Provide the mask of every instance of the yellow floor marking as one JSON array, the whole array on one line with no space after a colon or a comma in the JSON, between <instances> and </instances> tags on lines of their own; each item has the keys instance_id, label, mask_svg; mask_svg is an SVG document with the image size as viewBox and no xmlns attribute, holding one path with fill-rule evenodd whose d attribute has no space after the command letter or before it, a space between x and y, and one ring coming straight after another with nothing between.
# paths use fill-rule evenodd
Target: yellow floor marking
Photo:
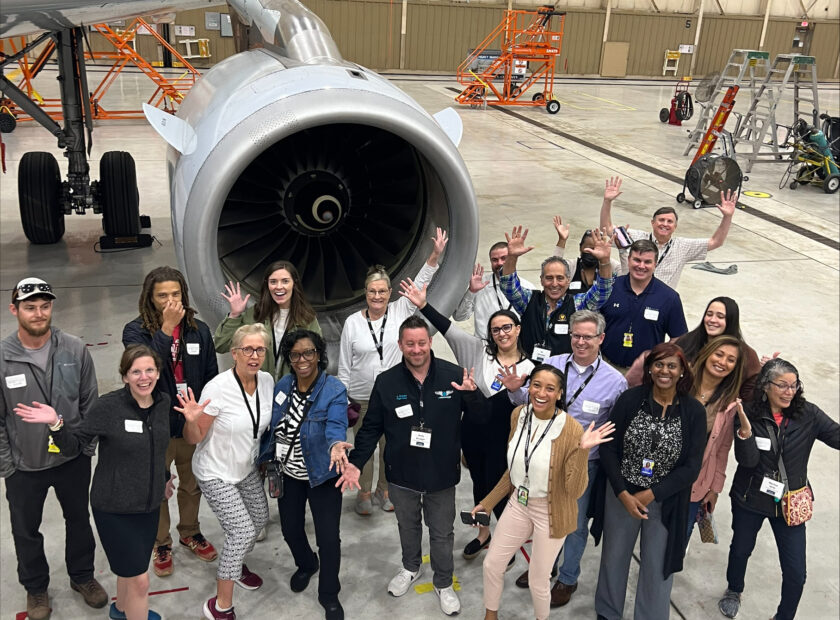
<instances>
[{"instance_id":1,"label":"yellow floor marking","mask_svg":"<svg viewBox=\"0 0 840 620\"><path fill-rule=\"evenodd\" d=\"M432 582L428 582L426 583L418 584L414 586L414 589L417 594L424 594L433 591L434 587ZM453 576L453 589L456 591L460 591L461 588L457 577Z\"/></svg>"},{"instance_id":2,"label":"yellow floor marking","mask_svg":"<svg viewBox=\"0 0 840 620\"><path fill-rule=\"evenodd\" d=\"M635 111L637 109L622 103L588 94L580 91L573 91L582 96L587 97L598 100L618 106L623 109Z\"/></svg>"},{"instance_id":3,"label":"yellow floor marking","mask_svg":"<svg viewBox=\"0 0 840 620\"><path fill-rule=\"evenodd\" d=\"M742 192L743 195L755 198L771 198L772 196L771 194L764 192L754 191L751 190Z\"/></svg>"}]
</instances>

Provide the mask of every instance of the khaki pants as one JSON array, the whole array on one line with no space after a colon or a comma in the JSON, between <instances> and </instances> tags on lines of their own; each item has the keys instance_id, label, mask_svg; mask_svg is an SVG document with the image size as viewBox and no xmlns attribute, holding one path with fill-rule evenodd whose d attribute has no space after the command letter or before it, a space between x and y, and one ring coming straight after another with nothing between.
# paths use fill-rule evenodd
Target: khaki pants
<instances>
[{"instance_id":1,"label":"khaki pants","mask_svg":"<svg viewBox=\"0 0 840 620\"><path fill-rule=\"evenodd\" d=\"M174 460L178 478L177 483L177 499L179 514L179 523L177 527L180 537L185 538L199 533L200 529L198 517L201 494L198 484L192 472L191 462L195 449L195 445L190 444L182 438L171 438L166 453L166 469L170 470ZM160 517L155 546L172 545L172 539L170 533L170 517L168 505L168 500L164 500L160 507Z\"/></svg>"},{"instance_id":2,"label":"khaki pants","mask_svg":"<svg viewBox=\"0 0 840 620\"><path fill-rule=\"evenodd\" d=\"M388 486L385 473L384 453L385 445L385 438L383 434L378 443L379 449L379 472L376 489L384 493L388 493ZM359 483L361 488L360 493L366 493L371 492L374 472L374 458L370 458L364 467L359 478ZM360 429L368 409L369 401L360 401L360 415L355 429Z\"/></svg>"}]
</instances>

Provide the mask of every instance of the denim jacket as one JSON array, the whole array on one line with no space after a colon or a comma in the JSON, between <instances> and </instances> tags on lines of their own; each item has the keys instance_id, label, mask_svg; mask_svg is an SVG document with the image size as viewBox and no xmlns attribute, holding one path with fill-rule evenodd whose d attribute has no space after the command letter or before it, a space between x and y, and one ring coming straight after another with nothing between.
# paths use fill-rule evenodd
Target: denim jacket
<instances>
[{"instance_id":1,"label":"denim jacket","mask_svg":"<svg viewBox=\"0 0 840 620\"><path fill-rule=\"evenodd\" d=\"M345 386L336 378L321 371L308 398L312 403L300 429L300 443L311 487L317 486L337 475L335 471L330 471L330 449L336 442L346 441L348 400ZM280 379L274 389L275 398L270 426L262 438L258 463L270 461L275 457L275 432L288 410L291 392L294 388L295 378L293 374L287 374ZM279 405L276 396L281 390L287 397Z\"/></svg>"}]
</instances>

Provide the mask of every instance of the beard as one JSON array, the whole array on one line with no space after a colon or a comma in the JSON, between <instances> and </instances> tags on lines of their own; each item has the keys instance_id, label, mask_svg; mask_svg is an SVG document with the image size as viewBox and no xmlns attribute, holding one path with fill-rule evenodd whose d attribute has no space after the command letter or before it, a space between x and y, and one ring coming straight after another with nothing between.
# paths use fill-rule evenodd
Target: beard
<instances>
[{"instance_id":1,"label":"beard","mask_svg":"<svg viewBox=\"0 0 840 620\"><path fill-rule=\"evenodd\" d=\"M34 327L28 323L22 322L20 323L20 327L28 334L33 337L40 337L44 335L50 331L51 325L51 319L48 319L42 326L38 327Z\"/></svg>"}]
</instances>

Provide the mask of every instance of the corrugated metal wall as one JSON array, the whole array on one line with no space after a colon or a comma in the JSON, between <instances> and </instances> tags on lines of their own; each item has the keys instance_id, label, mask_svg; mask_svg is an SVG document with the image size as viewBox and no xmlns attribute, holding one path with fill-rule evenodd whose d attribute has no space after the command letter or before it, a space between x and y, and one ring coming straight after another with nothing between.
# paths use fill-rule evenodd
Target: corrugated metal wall
<instances>
[{"instance_id":1,"label":"corrugated metal wall","mask_svg":"<svg viewBox=\"0 0 840 620\"><path fill-rule=\"evenodd\" d=\"M695 77L700 78L709 73L721 71L725 66L733 49L758 49L762 25L762 21L755 18L737 17L733 18L705 16L702 26L701 37L698 49L698 55L695 65Z\"/></svg>"},{"instance_id":2,"label":"corrugated metal wall","mask_svg":"<svg viewBox=\"0 0 840 620\"><path fill-rule=\"evenodd\" d=\"M661 76L666 49L677 50L680 44L693 44L695 36L696 19L691 16L671 16L613 12L611 16L609 31L609 41L630 42L630 47L627 68L627 75ZM678 75L688 74L689 61L686 56L680 60ZM689 27L685 28L688 21Z\"/></svg>"},{"instance_id":3,"label":"corrugated metal wall","mask_svg":"<svg viewBox=\"0 0 840 620\"><path fill-rule=\"evenodd\" d=\"M556 74L597 74L600 66L601 45L603 36L605 13L601 11L574 11L566 15L561 53L556 63Z\"/></svg>"}]
</instances>

